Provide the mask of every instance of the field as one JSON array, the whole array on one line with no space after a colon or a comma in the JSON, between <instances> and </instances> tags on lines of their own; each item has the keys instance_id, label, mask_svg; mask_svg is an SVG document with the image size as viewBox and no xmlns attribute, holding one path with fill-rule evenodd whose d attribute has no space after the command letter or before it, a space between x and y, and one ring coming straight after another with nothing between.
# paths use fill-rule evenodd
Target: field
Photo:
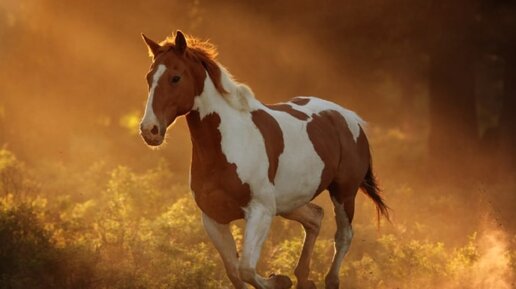
<instances>
[{"instance_id":1,"label":"field","mask_svg":"<svg viewBox=\"0 0 516 289\"><path fill-rule=\"evenodd\" d=\"M30 168L5 148L0 153L0 176L2 193L0 223L2 288L230 288L222 264L202 228L199 209L195 206L185 178L170 169L164 159L154 167L143 171L131 167L95 161L86 167L71 167L54 161ZM409 178L398 180L388 178L389 174L383 172L381 176L385 197L393 211L393 223L383 222L378 230L372 202L361 194L357 200L357 216L354 223L355 237L341 272L341 280L349 288L513 288L516 265L515 235L506 230L502 216L492 205L486 193L514 189L514 184L488 189L479 182L470 184L469 197L460 196L452 185L417 188ZM265 274L280 272L292 276L303 241L302 227L278 217L267 241L260 265L261 272ZM324 193L316 202L325 208L326 215L321 233L316 245L312 275L321 287L333 253L333 236L335 228L331 203ZM237 222L231 227L238 243L242 237L242 222ZM376 155L381 155L388 148L377 150ZM378 161L378 172L383 165Z\"/></svg>"}]
</instances>

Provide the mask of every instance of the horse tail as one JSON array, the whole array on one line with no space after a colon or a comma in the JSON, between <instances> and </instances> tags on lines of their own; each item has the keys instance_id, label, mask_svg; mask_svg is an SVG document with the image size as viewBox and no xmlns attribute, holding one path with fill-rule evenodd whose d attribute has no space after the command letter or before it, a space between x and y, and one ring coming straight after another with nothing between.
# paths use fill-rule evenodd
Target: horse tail
<instances>
[{"instance_id":1,"label":"horse tail","mask_svg":"<svg viewBox=\"0 0 516 289\"><path fill-rule=\"evenodd\" d=\"M377 184L377 181L373 173L372 168L372 162L370 162L367 172L360 186L362 190L368 197L372 199L376 206L378 222L378 228L380 225L380 219L382 214L389 222L390 220L389 211L389 207L385 204L384 200L380 194L381 191Z\"/></svg>"}]
</instances>

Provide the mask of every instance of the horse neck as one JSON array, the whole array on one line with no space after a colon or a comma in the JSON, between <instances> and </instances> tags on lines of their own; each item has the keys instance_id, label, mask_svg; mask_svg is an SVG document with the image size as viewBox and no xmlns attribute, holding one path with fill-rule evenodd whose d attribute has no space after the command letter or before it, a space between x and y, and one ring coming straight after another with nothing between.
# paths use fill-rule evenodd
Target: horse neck
<instances>
[{"instance_id":1,"label":"horse neck","mask_svg":"<svg viewBox=\"0 0 516 289\"><path fill-rule=\"evenodd\" d=\"M213 141L221 141L212 135L217 131L222 118L231 118L238 122L238 118L243 117L241 108L232 103L231 99L238 99L238 95L240 85L232 80L225 69L221 67L221 79L224 89L229 93L223 96L216 88L214 83L207 73L205 78L203 92L195 98L193 107L187 116L187 120L192 140L194 150L203 150L213 145Z\"/></svg>"},{"instance_id":2,"label":"horse neck","mask_svg":"<svg viewBox=\"0 0 516 289\"><path fill-rule=\"evenodd\" d=\"M232 107L225 98L228 96L224 96L216 89L215 85L210 77L206 71L206 78L205 78L203 91L200 95L195 98L194 103L193 110L199 112L201 119L210 113L227 114L227 113L231 114ZM234 93L236 85L228 79L227 75L222 71L221 79L224 89L230 94Z\"/></svg>"}]
</instances>

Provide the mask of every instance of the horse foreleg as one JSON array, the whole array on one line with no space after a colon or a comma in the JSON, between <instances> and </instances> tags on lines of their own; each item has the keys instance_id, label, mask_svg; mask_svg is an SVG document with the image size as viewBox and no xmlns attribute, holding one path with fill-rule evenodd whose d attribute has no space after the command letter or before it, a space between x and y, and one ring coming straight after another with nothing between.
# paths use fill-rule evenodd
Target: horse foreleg
<instances>
[{"instance_id":1,"label":"horse foreleg","mask_svg":"<svg viewBox=\"0 0 516 289\"><path fill-rule=\"evenodd\" d=\"M239 268L240 278L254 287L260 289L286 289L291 287L292 283L288 277L280 275L271 276L270 278L266 279L256 273L256 266L259 259L263 243L267 236L273 216L273 212L272 212L260 203L253 203L248 208L246 214L246 223L243 247Z\"/></svg>"},{"instance_id":2,"label":"horse foreleg","mask_svg":"<svg viewBox=\"0 0 516 289\"><path fill-rule=\"evenodd\" d=\"M319 233L321 223L324 213L322 208L314 204L309 203L288 213L281 214L282 217L292 220L294 220L302 224L305 232L305 237L303 245L302 252L294 272L297 278L297 289L315 289L316 287L313 281L308 279L310 270L310 263L316 239Z\"/></svg>"},{"instance_id":3,"label":"horse foreleg","mask_svg":"<svg viewBox=\"0 0 516 289\"><path fill-rule=\"evenodd\" d=\"M220 224L215 221L203 213L202 216L203 224L206 231L212 242L222 258L226 271L228 277L236 289L246 289L247 287L245 283L239 278L238 265L238 257L235 242L230 230L229 224Z\"/></svg>"},{"instance_id":4,"label":"horse foreleg","mask_svg":"<svg viewBox=\"0 0 516 289\"><path fill-rule=\"evenodd\" d=\"M335 236L335 251L331 266L329 271L325 278L325 283L326 289L339 289L339 271L343 260L350 246L353 235L350 219L354 216L352 216L354 208L354 197L344 201L344 203L340 203L332 196L332 201L334 205L334 209L337 228ZM349 212L351 215L347 216Z\"/></svg>"}]
</instances>

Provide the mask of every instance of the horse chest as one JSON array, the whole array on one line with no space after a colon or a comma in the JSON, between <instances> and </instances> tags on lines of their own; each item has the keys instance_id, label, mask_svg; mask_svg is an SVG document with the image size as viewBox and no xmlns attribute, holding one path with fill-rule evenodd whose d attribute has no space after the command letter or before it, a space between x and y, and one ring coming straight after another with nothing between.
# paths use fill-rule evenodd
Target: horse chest
<instances>
[{"instance_id":1,"label":"horse chest","mask_svg":"<svg viewBox=\"0 0 516 289\"><path fill-rule=\"evenodd\" d=\"M216 221L223 224L228 223L234 220L244 218L244 213L243 209L247 206L251 198L251 192L248 184L242 183L236 174L235 166L234 164L222 169L215 171L207 169L196 169L195 163L192 161L191 187L196 203L203 212Z\"/></svg>"},{"instance_id":2,"label":"horse chest","mask_svg":"<svg viewBox=\"0 0 516 289\"><path fill-rule=\"evenodd\" d=\"M261 148L256 144L259 140L252 126L242 122L230 122L223 119L216 113L205 116L201 121L198 115L192 115L189 120L190 129L194 140L193 149L193 155L191 169L191 187L197 204L203 212L219 223L227 223L244 217L244 211L251 199L252 192L256 191L256 187L263 183L263 179L267 177L267 166L266 159L259 161L261 155L265 154L262 141Z\"/></svg>"}]
</instances>

